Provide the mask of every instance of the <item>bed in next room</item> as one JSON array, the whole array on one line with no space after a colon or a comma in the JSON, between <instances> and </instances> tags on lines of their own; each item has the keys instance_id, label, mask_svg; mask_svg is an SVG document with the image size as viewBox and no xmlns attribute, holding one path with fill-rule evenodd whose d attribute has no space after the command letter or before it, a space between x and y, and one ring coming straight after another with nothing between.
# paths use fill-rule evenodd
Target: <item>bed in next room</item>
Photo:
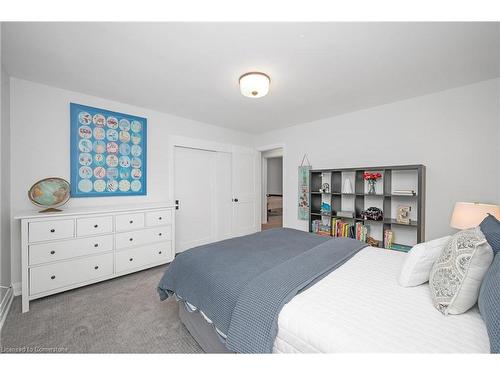
<instances>
[{"instance_id":1,"label":"bed in next room","mask_svg":"<svg viewBox=\"0 0 500 375\"><path fill-rule=\"evenodd\" d=\"M194 248L178 255L163 277L158 288L161 298L174 297L178 300L181 320L206 352L280 353L331 352L461 352L487 353L498 351L498 302L490 302L496 298L492 285L485 286L484 298L490 301L482 304L483 316L476 305L461 314L444 314L434 306L429 284L425 282L412 287L401 287L402 268L408 268L408 254L368 246L356 240L339 238L327 238L287 228L267 231ZM420 244L420 250L413 255L412 262L418 257L430 269L428 255L436 251L430 248L437 243L430 241L430 245ZM500 271L500 257L496 256L485 280L496 285ZM448 240L441 239L438 245L443 247Z\"/></svg>"}]
</instances>

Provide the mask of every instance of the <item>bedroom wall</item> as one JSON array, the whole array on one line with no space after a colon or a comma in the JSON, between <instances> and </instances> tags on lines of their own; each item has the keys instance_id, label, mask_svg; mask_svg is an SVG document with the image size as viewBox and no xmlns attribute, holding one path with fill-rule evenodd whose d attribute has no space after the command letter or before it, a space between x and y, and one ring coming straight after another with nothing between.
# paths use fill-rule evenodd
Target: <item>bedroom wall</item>
<instances>
[{"instance_id":1,"label":"bedroom wall","mask_svg":"<svg viewBox=\"0 0 500 375\"><path fill-rule=\"evenodd\" d=\"M182 118L139 107L15 78L11 78L11 137L12 177L11 182L13 215L20 211L33 208L26 195L27 190L36 180L49 176L59 176L69 180L69 103L73 102L146 117L148 121L148 195L143 197L79 198L70 200L68 206L77 207L86 205L90 206L147 202L159 202L168 200L167 140L169 136L176 135L224 143L251 146L254 141L252 135ZM12 278L17 290L20 280L20 263L19 222L12 221Z\"/></svg>"},{"instance_id":2,"label":"bedroom wall","mask_svg":"<svg viewBox=\"0 0 500 375\"><path fill-rule=\"evenodd\" d=\"M283 161L282 157L277 157L275 158L271 158L267 159L267 194L282 194L282 175Z\"/></svg>"},{"instance_id":3,"label":"bedroom wall","mask_svg":"<svg viewBox=\"0 0 500 375\"><path fill-rule=\"evenodd\" d=\"M11 278L10 259L11 255L10 236L10 186L9 182L10 166L10 150L9 111L9 78L1 63L0 76L1 87L0 92L0 157L0 205L0 286L11 286ZM1 302L6 292L6 289L0 289L0 300ZM0 27L0 41L1 39L1 25ZM1 60L1 48L0 50L0 62Z\"/></svg>"},{"instance_id":4,"label":"bedroom wall","mask_svg":"<svg viewBox=\"0 0 500 375\"><path fill-rule=\"evenodd\" d=\"M284 226L307 230L307 221L297 220L297 168L306 152L314 168L354 167L421 163L427 166L426 238L431 239L450 233L449 221L455 201L500 202L500 182L498 176L500 171L499 134L500 112L499 78L458 88L317 121L261 134L256 139L256 147L279 143L284 145L285 169Z\"/></svg>"}]
</instances>

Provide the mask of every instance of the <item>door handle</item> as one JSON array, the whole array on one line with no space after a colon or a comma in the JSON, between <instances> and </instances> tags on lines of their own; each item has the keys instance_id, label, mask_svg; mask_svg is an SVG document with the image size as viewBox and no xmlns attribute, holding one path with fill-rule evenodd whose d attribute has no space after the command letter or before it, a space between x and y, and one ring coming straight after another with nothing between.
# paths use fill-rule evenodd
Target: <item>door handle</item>
<instances>
[{"instance_id":1,"label":"door handle","mask_svg":"<svg viewBox=\"0 0 500 375\"><path fill-rule=\"evenodd\" d=\"M234 202L238 202L239 201L238 198L234 198L233 201Z\"/></svg>"},{"instance_id":2,"label":"door handle","mask_svg":"<svg viewBox=\"0 0 500 375\"><path fill-rule=\"evenodd\" d=\"M179 210L180 203L179 200L175 200L175 209L178 210Z\"/></svg>"}]
</instances>

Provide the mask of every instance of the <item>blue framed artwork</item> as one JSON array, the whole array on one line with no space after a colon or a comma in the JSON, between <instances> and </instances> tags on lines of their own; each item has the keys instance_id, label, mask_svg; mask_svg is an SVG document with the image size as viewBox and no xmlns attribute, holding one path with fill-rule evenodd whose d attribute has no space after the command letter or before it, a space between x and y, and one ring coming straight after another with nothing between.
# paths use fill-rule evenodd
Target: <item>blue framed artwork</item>
<instances>
[{"instance_id":1,"label":"blue framed artwork","mask_svg":"<svg viewBox=\"0 0 500 375\"><path fill-rule=\"evenodd\" d=\"M71 197L93 197L116 196L146 195L147 189L147 119L130 115L77 104L70 103L71 145Z\"/></svg>"}]
</instances>

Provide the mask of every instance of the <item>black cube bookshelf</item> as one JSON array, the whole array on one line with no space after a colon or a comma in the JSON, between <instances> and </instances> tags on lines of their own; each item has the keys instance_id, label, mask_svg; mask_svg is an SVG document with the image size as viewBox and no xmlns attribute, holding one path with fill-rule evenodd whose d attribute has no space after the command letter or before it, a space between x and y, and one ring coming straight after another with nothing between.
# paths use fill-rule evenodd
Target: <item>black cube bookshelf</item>
<instances>
[{"instance_id":1,"label":"black cube bookshelf","mask_svg":"<svg viewBox=\"0 0 500 375\"><path fill-rule=\"evenodd\" d=\"M379 241L382 247L386 228L392 230L394 234L394 244L399 245L412 246L425 240L425 165L399 165L397 166L383 166L358 168L320 169L310 171L309 202L310 202L309 231L313 233L313 221L320 220L324 223L332 223L332 219L341 219L346 222L354 224L359 222L370 226L370 236ZM363 177L365 172L380 172L382 177L376 184L375 194L368 193L368 185ZM362 218L361 212L369 207L379 207L383 212L383 219L378 221L370 220ZM397 223L397 206L407 206L411 207L409 224ZM337 216L340 211L352 211L355 216L351 218ZM414 190L414 195L396 194L396 190ZM324 201L331 206L330 211L321 211L321 206ZM330 189L327 193L319 191L324 183L328 183ZM349 179L350 191L345 191L346 179Z\"/></svg>"}]
</instances>

